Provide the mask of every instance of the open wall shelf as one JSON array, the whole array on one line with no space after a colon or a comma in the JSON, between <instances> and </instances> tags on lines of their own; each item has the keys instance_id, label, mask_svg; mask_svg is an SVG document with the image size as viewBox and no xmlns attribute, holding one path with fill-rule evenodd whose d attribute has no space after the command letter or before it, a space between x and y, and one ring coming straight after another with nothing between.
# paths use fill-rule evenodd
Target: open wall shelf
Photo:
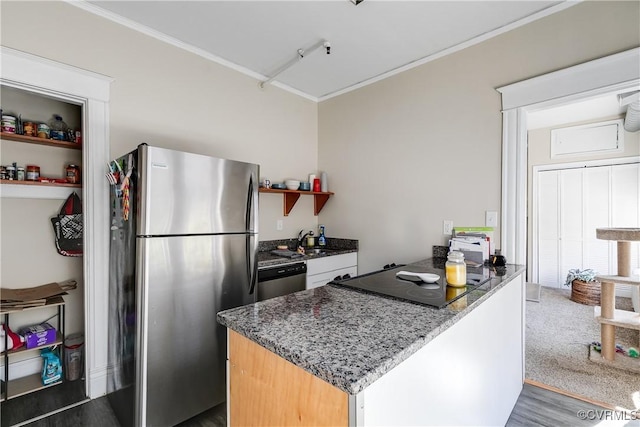
<instances>
[{"instance_id":1,"label":"open wall shelf","mask_svg":"<svg viewBox=\"0 0 640 427\"><path fill-rule=\"evenodd\" d=\"M261 188L259 190L260 193L266 193L283 194L284 205L283 206L284 216L288 216L290 212L301 195L312 195L314 198L314 215L318 215L328 200L335 193L331 192L318 192L294 190L285 190Z\"/></svg>"}]
</instances>

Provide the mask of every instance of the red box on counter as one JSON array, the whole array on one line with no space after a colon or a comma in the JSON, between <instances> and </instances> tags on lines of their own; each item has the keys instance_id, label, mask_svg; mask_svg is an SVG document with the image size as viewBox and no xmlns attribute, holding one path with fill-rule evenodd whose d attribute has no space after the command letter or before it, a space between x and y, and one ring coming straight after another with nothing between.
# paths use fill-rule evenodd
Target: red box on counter
<instances>
[{"instance_id":1,"label":"red box on counter","mask_svg":"<svg viewBox=\"0 0 640 427\"><path fill-rule=\"evenodd\" d=\"M55 342L56 338L56 329L46 322L41 324L22 328L17 332L25 338L25 345L27 349L43 346Z\"/></svg>"}]
</instances>

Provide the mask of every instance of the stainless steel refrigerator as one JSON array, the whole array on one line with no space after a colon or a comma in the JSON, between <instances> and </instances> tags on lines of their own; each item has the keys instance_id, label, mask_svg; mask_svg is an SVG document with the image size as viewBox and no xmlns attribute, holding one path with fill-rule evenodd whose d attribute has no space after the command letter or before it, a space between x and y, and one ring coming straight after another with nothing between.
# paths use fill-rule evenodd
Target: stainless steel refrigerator
<instances>
[{"instance_id":1,"label":"stainless steel refrigerator","mask_svg":"<svg viewBox=\"0 0 640 427\"><path fill-rule=\"evenodd\" d=\"M215 320L218 311L254 302L257 277L258 213L258 165L142 145L111 163L111 234L109 292L108 400L123 426L168 426L177 424L225 401L226 330Z\"/></svg>"}]
</instances>

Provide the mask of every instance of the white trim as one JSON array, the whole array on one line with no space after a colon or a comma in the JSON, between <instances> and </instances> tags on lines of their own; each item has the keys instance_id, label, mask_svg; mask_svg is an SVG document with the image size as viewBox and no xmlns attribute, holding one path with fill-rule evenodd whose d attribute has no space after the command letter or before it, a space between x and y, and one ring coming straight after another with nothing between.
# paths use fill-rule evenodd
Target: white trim
<instances>
[{"instance_id":1,"label":"white trim","mask_svg":"<svg viewBox=\"0 0 640 427\"><path fill-rule=\"evenodd\" d=\"M317 97L306 93L277 81L272 82L272 85L281 89L315 102L321 102L366 86L395 75L438 59L505 33L581 3L583 0L566 0L558 4L550 7L514 22L461 43L405 65L337 91ZM146 26L94 5L84 0L63 0L67 3L141 33L189 52L256 79L260 82L270 78L261 74L222 58L218 56L172 37Z\"/></svg>"},{"instance_id":2,"label":"white trim","mask_svg":"<svg viewBox=\"0 0 640 427\"><path fill-rule=\"evenodd\" d=\"M501 240L505 257L512 262L518 264L526 264L527 237L526 233L527 201L526 185L527 179L527 124L526 119L527 113L553 106L561 105L607 93L636 90L640 84L640 48L635 48L630 50L503 87L496 88L502 94L503 112L503 148Z\"/></svg>"},{"instance_id":3,"label":"white trim","mask_svg":"<svg viewBox=\"0 0 640 427\"><path fill-rule=\"evenodd\" d=\"M256 85L259 90L267 90L267 88L261 89L258 84L270 77L258 73L194 46L172 37L146 26L89 3L84 0L63 0L67 3L126 27L178 48L194 54L243 74L259 81ZM273 81L270 85L318 103L318 98L287 85L277 81Z\"/></svg>"},{"instance_id":4,"label":"white trim","mask_svg":"<svg viewBox=\"0 0 640 427\"><path fill-rule=\"evenodd\" d=\"M13 424L12 427L19 427L26 426L40 420L42 420L54 415L84 404L90 401L90 399L83 400L47 413L24 421L17 424Z\"/></svg>"},{"instance_id":5,"label":"white trim","mask_svg":"<svg viewBox=\"0 0 640 427\"><path fill-rule=\"evenodd\" d=\"M533 166L533 175L537 172L543 171L590 167L607 166L620 165L638 163L640 162L640 156L633 156L627 157L606 159L582 161L563 163L557 163Z\"/></svg>"},{"instance_id":6,"label":"white trim","mask_svg":"<svg viewBox=\"0 0 640 427\"><path fill-rule=\"evenodd\" d=\"M104 176L104 169L109 159L109 127L108 106L111 78L5 47L0 47L0 54L2 58L1 83L83 106L83 175L84 251L83 262L85 293L84 307L85 329L85 359L87 376L86 391L90 399L106 394L106 379L108 279L109 226L108 217L108 184Z\"/></svg>"},{"instance_id":7,"label":"white trim","mask_svg":"<svg viewBox=\"0 0 640 427\"><path fill-rule=\"evenodd\" d=\"M335 92L318 97L319 102L341 95L377 82L411 69L483 42L497 36L553 14L559 12L576 5L584 0L564 1L557 5L548 8L524 18L456 45L387 72Z\"/></svg>"},{"instance_id":8,"label":"white trim","mask_svg":"<svg viewBox=\"0 0 640 427\"><path fill-rule=\"evenodd\" d=\"M640 53L640 48L635 48L623 52L605 57L519 82L497 88L502 95L503 104L503 110L507 110L555 100L566 97L575 96L578 100L586 97L582 93L609 93L613 91L615 85L630 86L626 84L638 79L638 64ZM551 102L555 105L561 105L563 102Z\"/></svg>"}]
</instances>

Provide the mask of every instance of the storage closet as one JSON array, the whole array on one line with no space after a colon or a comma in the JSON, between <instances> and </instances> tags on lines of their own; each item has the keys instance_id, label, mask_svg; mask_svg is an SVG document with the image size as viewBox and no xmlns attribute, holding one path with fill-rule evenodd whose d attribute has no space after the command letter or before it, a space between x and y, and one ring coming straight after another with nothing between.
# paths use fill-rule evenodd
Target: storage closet
<instances>
[{"instance_id":1,"label":"storage closet","mask_svg":"<svg viewBox=\"0 0 640 427\"><path fill-rule=\"evenodd\" d=\"M637 228L640 223L640 164L631 162L626 164L580 167L538 171L534 178L537 188L536 205L534 213L534 226L537 230L534 245L534 281L545 286L563 288L567 274L570 269L592 269L603 275L613 274L616 270L617 249L615 243L596 239L596 228L625 227ZM636 245L631 252L632 270L640 266L640 254Z\"/></svg>"},{"instance_id":2,"label":"storage closet","mask_svg":"<svg viewBox=\"0 0 640 427\"><path fill-rule=\"evenodd\" d=\"M3 288L18 289L71 280L77 281L77 287L54 302L38 307L21 310L3 309L1 323L6 323L14 333L22 327L41 324L45 321L55 327L58 335L53 343L34 348L4 351L2 359L2 380L7 382L3 388L2 398L3 412L6 401L45 388L40 380L43 364L39 349L54 348L64 366L63 338L72 334L84 334L84 276L82 256L64 256L58 253L51 217L57 217L68 196L75 191L81 198L83 188L81 174L67 179L67 170L71 164L82 171L82 155L83 115L82 106L51 95L3 84L0 87L3 115L22 119L22 123L47 124L58 114L73 132L58 140L45 136L20 134L19 120L15 130L4 127L0 135L0 164L5 167L15 164L19 167L38 166L39 178L32 174L23 180L5 173L0 182L0 197L1 261L0 284ZM58 385L59 381L45 386Z\"/></svg>"}]
</instances>

